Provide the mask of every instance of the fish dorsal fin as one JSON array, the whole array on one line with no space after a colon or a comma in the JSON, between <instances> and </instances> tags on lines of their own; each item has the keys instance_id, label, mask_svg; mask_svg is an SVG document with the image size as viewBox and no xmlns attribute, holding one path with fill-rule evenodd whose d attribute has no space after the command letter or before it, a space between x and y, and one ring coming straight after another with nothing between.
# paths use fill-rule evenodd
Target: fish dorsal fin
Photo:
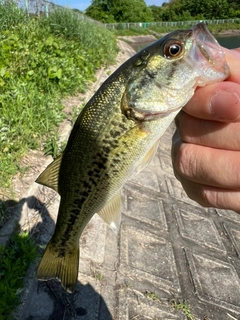
<instances>
[{"instance_id":1,"label":"fish dorsal fin","mask_svg":"<svg viewBox=\"0 0 240 320\"><path fill-rule=\"evenodd\" d=\"M121 207L122 209L121 202L121 194L120 192L114 196L101 210L98 214L111 228L115 233L118 233L120 227L121 219Z\"/></svg>"},{"instance_id":2,"label":"fish dorsal fin","mask_svg":"<svg viewBox=\"0 0 240 320\"><path fill-rule=\"evenodd\" d=\"M57 192L59 192L58 189L58 184L59 172L62 159L62 155L63 157L62 153L60 156L49 165L48 166L40 175L37 179L36 182L43 185L51 188Z\"/></svg>"},{"instance_id":3,"label":"fish dorsal fin","mask_svg":"<svg viewBox=\"0 0 240 320\"><path fill-rule=\"evenodd\" d=\"M157 151L159 144L159 139L151 148L145 156L141 162L138 166L136 170L137 172L138 173L142 171L151 161L154 157Z\"/></svg>"}]
</instances>

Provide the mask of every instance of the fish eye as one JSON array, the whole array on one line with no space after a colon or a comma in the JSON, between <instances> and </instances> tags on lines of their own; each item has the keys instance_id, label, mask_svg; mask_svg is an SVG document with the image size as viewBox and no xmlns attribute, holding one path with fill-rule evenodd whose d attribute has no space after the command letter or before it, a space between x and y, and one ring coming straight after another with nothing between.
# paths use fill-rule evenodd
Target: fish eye
<instances>
[{"instance_id":1,"label":"fish eye","mask_svg":"<svg viewBox=\"0 0 240 320\"><path fill-rule=\"evenodd\" d=\"M167 58L174 58L179 56L183 51L183 47L182 43L175 41L171 41L167 43L166 43L164 47L164 56Z\"/></svg>"}]
</instances>

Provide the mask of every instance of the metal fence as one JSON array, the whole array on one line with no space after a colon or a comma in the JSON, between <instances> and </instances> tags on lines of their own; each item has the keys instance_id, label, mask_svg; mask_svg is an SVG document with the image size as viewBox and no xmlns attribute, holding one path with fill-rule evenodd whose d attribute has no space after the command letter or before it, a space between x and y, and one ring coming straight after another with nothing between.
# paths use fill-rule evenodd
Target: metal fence
<instances>
[{"instance_id":1,"label":"metal fence","mask_svg":"<svg viewBox=\"0 0 240 320\"><path fill-rule=\"evenodd\" d=\"M49 14L53 9L71 10L73 14L77 14L80 21L81 20L87 20L97 24L102 25L109 29L129 29L133 27L149 28L150 27L171 27L186 26L193 25L199 22L200 20L178 21L164 22L165 21L155 22L138 22L132 23L134 22L124 23L114 23L104 24L89 17L81 13L80 11L72 9L69 7L64 7L47 0L17 0L20 6L21 7L25 8L28 14L40 15L44 15L48 17ZM208 20L201 20L207 24L219 24L232 23L236 23L240 24L240 18L236 18L234 19Z\"/></svg>"},{"instance_id":2,"label":"metal fence","mask_svg":"<svg viewBox=\"0 0 240 320\"><path fill-rule=\"evenodd\" d=\"M72 14L77 15L80 21L81 20L87 20L100 25L104 25L102 23L91 18L83 14L79 11L75 9L71 9L70 7L64 7L47 0L20 0L19 6L24 8L28 14L42 16L46 16L48 17L50 13L54 10L58 9L63 10L71 10Z\"/></svg>"},{"instance_id":3,"label":"metal fence","mask_svg":"<svg viewBox=\"0 0 240 320\"><path fill-rule=\"evenodd\" d=\"M193 25L199 22L200 20L188 20L190 21L162 22L164 21L158 22L147 22L127 23L116 23L104 24L105 27L109 29L129 29L132 27L139 27L143 28L156 27L169 27L182 26L186 26ZM235 18L237 19L231 19L211 20L202 20L201 21L206 23L207 24L219 24L232 23L236 23L240 24L240 18Z\"/></svg>"}]
</instances>

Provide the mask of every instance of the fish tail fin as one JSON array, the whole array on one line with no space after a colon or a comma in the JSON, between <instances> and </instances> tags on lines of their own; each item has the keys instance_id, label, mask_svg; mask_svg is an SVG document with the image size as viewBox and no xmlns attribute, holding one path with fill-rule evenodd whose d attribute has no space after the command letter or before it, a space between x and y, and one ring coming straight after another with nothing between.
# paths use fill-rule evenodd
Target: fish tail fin
<instances>
[{"instance_id":1,"label":"fish tail fin","mask_svg":"<svg viewBox=\"0 0 240 320\"><path fill-rule=\"evenodd\" d=\"M63 254L55 245L52 245L51 240L46 248L43 256L38 267L37 274L37 278L40 280L49 280L54 278L58 278L61 282L61 284L65 290L69 292L73 292L77 281L78 276L79 256L79 247L77 246L67 251L66 249Z\"/></svg>"}]
</instances>

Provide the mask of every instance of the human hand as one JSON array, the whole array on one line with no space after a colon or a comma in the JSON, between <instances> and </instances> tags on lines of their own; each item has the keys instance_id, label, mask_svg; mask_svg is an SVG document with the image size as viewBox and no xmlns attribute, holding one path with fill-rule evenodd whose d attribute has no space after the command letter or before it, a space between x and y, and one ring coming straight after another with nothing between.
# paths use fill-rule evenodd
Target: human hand
<instances>
[{"instance_id":1,"label":"human hand","mask_svg":"<svg viewBox=\"0 0 240 320\"><path fill-rule=\"evenodd\" d=\"M182 185L189 197L205 207L212 207L230 209L240 213L240 48L233 50L226 50L226 56L230 69L231 75L226 81L205 86L197 89L193 97L183 109L176 118L176 122L177 130L173 138L172 155L173 166L175 175Z\"/></svg>"}]
</instances>

